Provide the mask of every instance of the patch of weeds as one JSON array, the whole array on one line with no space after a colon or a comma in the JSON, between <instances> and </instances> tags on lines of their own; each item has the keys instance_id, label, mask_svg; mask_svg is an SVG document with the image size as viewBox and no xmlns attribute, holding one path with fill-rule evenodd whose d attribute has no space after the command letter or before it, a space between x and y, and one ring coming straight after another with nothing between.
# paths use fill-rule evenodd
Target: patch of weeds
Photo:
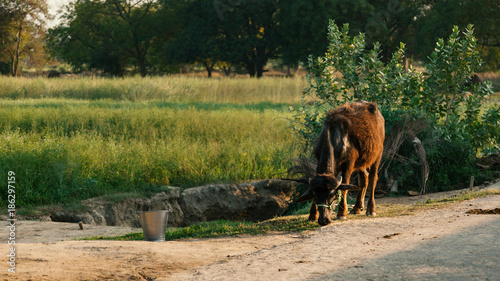
<instances>
[{"instance_id":1,"label":"patch of weeds","mask_svg":"<svg viewBox=\"0 0 500 281\"><path fill-rule=\"evenodd\" d=\"M381 205L377 205L377 217L392 217L401 216L414 215L412 207L404 204L379 204Z\"/></svg>"},{"instance_id":2,"label":"patch of weeds","mask_svg":"<svg viewBox=\"0 0 500 281\"><path fill-rule=\"evenodd\" d=\"M277 232L284 232L282 233L291 232L301 232L311 230L316 230L320 226L315 222L310 222L305 215L294 215L292 216L280 217L276 217L272 219L257 223L258 227L266 231L266 233Z\"/></svg>"},{"instance_id":3,"label":"patch of weeds","mask_svg":"<svg viewBox=\"0 0 500 281\"><path fill-rule=\"evenodd\" d=\"M495 195L500 195L500 189L487 189L489 190L471 191L464 191L452 197L439 199L431 199L427 198L424 202L417 202L413 208L414 210L439 208L447 206L453 203L459 203L465 201L488 196Z\"/></svg>"},{"instance_id":4,"label":"patch of weeds","mask_svg":"<svg viewBox=\"0 0 500 281\"><path fill-rule=\"evenodd\" d=\"M320 226L313 222L309 222L305 216L288 216L286 217L278 217L258 223L249 222L220 220L214 221L197 223L187 227L170 229L166 232L165 241L193 238L206 238L249 235L261 235L271 233L276 233L299 232L310 230L315 230ZM83 240L144 240L144 234L139 232L137 233L130 233L125 235L108 237L104 236L98 236L83 238Z\"/></svg>"},{"instance_id":5,"label":"patch of weeds","mask_svg":"<svg viewBox=\"0 0 500 281\"><path fill-rule=\"evenodd\" d=\"M195 238L206 238L251 235L260 235L272 233L282 233L299 232L315 230L321 227L315 222L311 222L307 220L307 215L291 215L289 216L277 217L257 223L249 222L220 220L216 221L198 223L187 227L168 229L165 239L168 241L173 240ZM451 204L492 195L500 195L500 190L496 189L491 189L474 192L465 192L450 198L436 199L427 199L423 202L419 202L413 205L397 204L382 204L377 206L377 217L393 217L410 215L414 215L414 211L434 209L447 206ZM83 238L83 240L144 240L143 233L139 232L137 233L130 233L125 235L108 237L104 236L98 236ZM363 214L350 216L350 220L371 219ZM333 223L342 223L343 221L334 220ZM300 211L306 210L307 207L303 207Z\"/></svg>"},{"instance_id":6,"label":"patch of weeds","mask_svg":"<svg viewBox=\"0 0 500 281\"><path fill-rule=\"evenodd\" d=\"M255 224L251 222L236 222L224 220L216 220L218 221L205 222L194 224L190 226L167 232L166 236L166 240L173 240L187 238L205 238L225 236L247 235L251 235L266 234L262 230L255 226Z\"/></svg>"}]
</instances>

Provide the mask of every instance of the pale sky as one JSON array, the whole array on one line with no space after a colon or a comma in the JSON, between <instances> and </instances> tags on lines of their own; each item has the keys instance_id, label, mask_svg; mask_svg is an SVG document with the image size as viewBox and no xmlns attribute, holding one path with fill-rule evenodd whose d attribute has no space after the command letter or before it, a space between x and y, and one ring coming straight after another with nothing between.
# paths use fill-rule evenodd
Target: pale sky
<instances>
[{"instance_id":1,"label":"pale sky","mask_svg":"<svg viewBox=\"0 0 500 281\"><path fill-rule=\"evenodd\" d=\"M72 1L73 0L47 0L47 3L49 7L49 12L53 17L54 15L54 19L53 21L49 21L48 24L49 27L52 27L58 24L59 22L58 18L57 11L65 5L66 5Z\"/></svg>"}]
</instances>

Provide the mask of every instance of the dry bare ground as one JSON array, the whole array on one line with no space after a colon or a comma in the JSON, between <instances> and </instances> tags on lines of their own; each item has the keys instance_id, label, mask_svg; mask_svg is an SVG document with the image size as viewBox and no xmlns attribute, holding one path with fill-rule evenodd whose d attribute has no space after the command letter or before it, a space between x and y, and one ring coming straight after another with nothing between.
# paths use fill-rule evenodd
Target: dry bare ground
<instances>
[{"instance_id":1,"label":"dry bare ground","mask_svg":"<svg viewBox=\"0 0 500 281\"><path fill-rule=\"evenodd\" d=\"M30 221L19 221L16 225L16 273L8 273L8 265L4 262L0 273L0 280L239 280L500 280L500 217L496 215L479 215L465 214L469 209L492 209L500 207L500 196L490 196L448 206L444 208L417 212L413 215L389 218L375 218L364 220L349 220L322 228L317 231L300 234L271 235L252 237L226 238L164 242L124 241L75 241L70 239L93 235L116 235L138 230L120 227L86 226L85 230L79 230L77 224ZM418 200L426 200L425 196L403 199L379 199L377 203L413 203ZM5 237L1 247L5 262L9 251L7 227L1 227L0 237ZM453 193L431 195L437 198L454 195ZM500 181L491 187L500 189Z\"/></svg>"}]
</instances>

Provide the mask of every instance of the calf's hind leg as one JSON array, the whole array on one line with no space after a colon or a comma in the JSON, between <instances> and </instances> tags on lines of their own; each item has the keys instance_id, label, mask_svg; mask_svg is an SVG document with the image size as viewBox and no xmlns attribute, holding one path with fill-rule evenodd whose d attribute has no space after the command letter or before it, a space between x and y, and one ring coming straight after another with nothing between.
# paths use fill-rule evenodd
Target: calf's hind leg
<instances>
[{"instance_id":1,"label":"calf's hind leg","mask_svg":"<svg viewBox=\"0 0 500 281\"><path fill-rule=\"evenodd\" d=\"M374 199L375 190L378 179L378 174L377 176L378 170L378 165L380 161L380 160L370 168L369 179L368 187L370 191L370 197L368 203L366 215L369 216L376 216L375 205L375 197Z\"/></svg>"},{"instance_id":2,"label":"calf's hind leg","mask_svg":"<svg viewBox=\"0 0 500 281\"><path fill-rule=\"evenodd\" d=\"M350 214L360 214L361 211L364 207L364 200L368 184L368 172L365 170L360 170L358 174L359 174L359 185L360 191L358 191L357 199L355 205L351 211L350 210Z\"/></svg>"}]
</instances>

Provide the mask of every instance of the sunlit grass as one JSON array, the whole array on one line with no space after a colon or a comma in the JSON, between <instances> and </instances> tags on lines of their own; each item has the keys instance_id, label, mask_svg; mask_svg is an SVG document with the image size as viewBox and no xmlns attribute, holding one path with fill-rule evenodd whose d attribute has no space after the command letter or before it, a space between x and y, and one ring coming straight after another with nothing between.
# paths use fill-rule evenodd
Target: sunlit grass
<instances>
[{"instance_id":1,"label":"sunlit grass","mask_svg":"<svg viewBox=\"0 0 500 281\"><path fill-rule=\"evenodd\" d=\"M298 153L297 138L289 127L290 114L282 104L263 103L250 105L230 104L113 101L109 100L24 99L20 100L0 100L0 180L6 181L7 170L15 171L19 192L23 194L15 202L20 206L37 206L47 204L62 203L117 192L129 192L153 189L165 185L189 187L210 183L233 182L281 177L290 166L290 162Z\"/></svg>"},{"instance_id":2,"label":"sunlit grass","mask_svg":"<svg viewBox=\"0 0 500 281\"><path fill-rule=\"evenodd\" d=\"M265 78L257 79L235 78L212 79L176 76L157 77L103 78L56 79L38 78L13 78L0 76L0 98L18 99L63 98L93 100L107 99L125 101L153 101L220 103L259 103L263 102L282 103L296 103L300 101L303 89L307 84L304 78L299 77L293 78Z\"/></svg>"}]
</instances>

